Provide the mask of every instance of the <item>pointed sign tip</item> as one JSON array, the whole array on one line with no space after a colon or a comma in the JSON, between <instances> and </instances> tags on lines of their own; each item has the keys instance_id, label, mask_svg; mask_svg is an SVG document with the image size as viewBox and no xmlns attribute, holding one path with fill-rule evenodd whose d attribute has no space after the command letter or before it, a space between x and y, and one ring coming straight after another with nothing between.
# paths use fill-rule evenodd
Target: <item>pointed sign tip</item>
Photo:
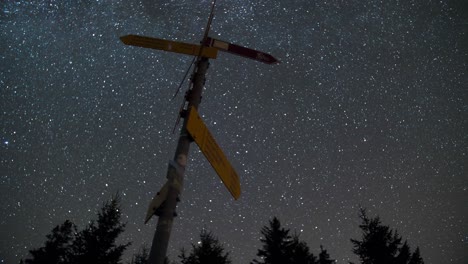
<instances>
[{"instance_id":1,"label":"pointed sign tip","mask_svg":"<svg viewBox=\"0 0 468 264\"><path fill-rule=\"evenodd\" d=\"M131 35L127 35L123 36L119 37L119 38L124 44L129 45L129 40L130 42Z\"/></svg>"}]
</instances>

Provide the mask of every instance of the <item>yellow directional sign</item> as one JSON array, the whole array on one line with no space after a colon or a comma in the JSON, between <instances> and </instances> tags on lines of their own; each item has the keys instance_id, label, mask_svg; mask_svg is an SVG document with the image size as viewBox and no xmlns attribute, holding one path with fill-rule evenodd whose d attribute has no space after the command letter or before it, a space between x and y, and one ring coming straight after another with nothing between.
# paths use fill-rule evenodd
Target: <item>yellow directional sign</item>
<instances>
[{"instance_id":1,"label":"yellow directional sign","mask_svg":"<svg viewBox=\"0 0 468 264\"><path fill-rule=\"evenodd\" d=\"M186 128L191 136L197 144L204 155L210 163L234 198L237 200L240 196L240 183L238 175L218 145L199 115L196 109L192 107L189 112Z\"/></svg>"},{"instance_id":2,"label":"yellow directional sign","mask_svg":"<svg viewBox=\"0 0 468 264\"><path fill-rule=\"evenodd\" d=\"M123 43L127 45L137 46L142 47L155 49L184 54L197 56L199 55L201 46L187 43L171 41L167 40L148 37L135 35L128 35L120 37L120 38ZM218 49L211 47L203 47L201 56L203 57L215 59L217 57L217 53Z\"/></svg>"}]
</instances>

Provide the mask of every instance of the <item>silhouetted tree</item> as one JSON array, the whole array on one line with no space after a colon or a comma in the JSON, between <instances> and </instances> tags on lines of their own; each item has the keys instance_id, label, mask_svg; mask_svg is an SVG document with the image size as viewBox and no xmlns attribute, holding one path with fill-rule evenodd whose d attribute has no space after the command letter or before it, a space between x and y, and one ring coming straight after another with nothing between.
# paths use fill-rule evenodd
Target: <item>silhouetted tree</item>
<instances>
[{"instance_id":1,"label":"silhouetted tree","mask_svg":"<svg viewBox=\"0 0 468 264\"><path fill-rule=\"evenodd\" d=\"M130 262L127 263L129 264L146 264L148 263L149 255L149 249L145 246L144 246L135 254L134 254ZM164 262L164 264L169 264L171 263L168 257L165 257ZM174 264L176 264L176 262L171 262Z\"/></svg>"},{"instance_id":2,"label":"silhouetted tree","mask_svg":"<svg viewBox=\"0 0 468 264\"><path fill-rule=\"evenodd\" d=\"M289 251L293 241L292 237L289 234L289 230L282 228L279 220L275 217L269 221L269 226L264 226L261 230L261 234L265 237L260 239L263 244L262 249L258 249L257 255L260 259L260 261L256 260L253 260L253 263L271 264L279 264L288 263L290 256Z\"/></svg>"},{"instance_id":3,"label":"silhouetted tree","mask_svg":"<svg viewBox=\"0 0 468 264\"><path fill-rule=\"evenodd\" d=\"M291 263L296 264L316 264L317 260L315 256L311 253L308 246L304 241L300 241L298 235L294 235L293 237L293 241L290 247L289 253L291 254L290 259L291 257Z\"/></svg>"},{"instance_id":4,"label":"silhouetted tree","mask_svg":"<svg viewBox=\"0 0 468 264\"><path fill-rule=\"evenodd\" d=\"M327 251L327 250L324 249L322 245L320 246L320 250L318 264L331 264L335 262L336 261L332 259L331 260L329 255Z\"/></svg>"},{"instance_id":5,"label":"silhouetted tree","mask_svg":"<svg viewBox=\"0 0 468 264\"><path fill-rule=\"evenodd\" d=\"M304 241L300 241L298 235L290 236L289 233L289 229L282 228L279 220L275 217L269 222L269 226L264 226L261 230L261 234L265 237L260 239L263 248L258 250L257 255L261 260L253 260L253 263L260 264L282 264L286 263L291 264L317 264L317 259L310 251L308 246Z\"/></svg>"},{"instance_id":6,"label":"silhouetted tree","mask_svg":"<svg viewBox=\"0 0 468 264\"><path fill-rule=\"evenodd\" d=\"M420 255L420 252L419 247L417 247L414 253L413 253L409 262L409 264L424 264L424 262Z\"/></svg>"},{"instance_id":7,"label":"silhouetted tree","mask_svg":"<svg viewBox=\"0 0 468 264\"><path fill-rule=\"evenodd\" d=\"M128 264L147 264L149 256L148 248L145 246L143 246L132 258L131 262Z\"/></svg>"},{"instance_id":8,"label":"silhouetted tree","mask_svg":"<svg viewBox=\"0 0 468 264\"><path fill-rule=\"evenodd\" d=\"M51 263L56 264L66 264L70 263L70 258L72 254L71 246L74 241L74 236L76 231L76 227L71 221L67 220L61 225L59 225L54 228L51 233L46 236L47 239L44 246L40 248L31 250L29 251L32 256L32 259L26 259L25 262L27 264L47 264Z\"/></svg>"},{"instance_id":9,"label":"silhouetted tree","mask_svg":"<svg viewBox=\"0 0 468 264\"><path fill-rule=\"evenodd\" d=\"M208 264L212 263L221 264L232 264L228 253L224 253L224 247L219 243L218 239L209 232L203 229L200 234L200 243L196 245L192 243L192 250L187 257L183 248L179 257L181 260L182 264Z\"/></svg>"},{"instance_id":10,"label":"silhouetted tree","mask_svg":"<svg viewBox=\"0 0 468 264\"><path fill-rule=\"evenodd\" d=\"M411 256L410 249L407 242L405 241L402 247L400 248L398 256L396 256L394 263L397 264L408 264L409 261Z\"/></svg>"},{"instance_id":11,"label":"silhouetted tree","mask_svg":"<svg viewBox=\"0 0 468 264\"><path fill-rule=\"evenodd\" d=\"M121 215L118 194L109 201L106 202L98 213L98 221L93 221L83 230L78 232L76 227L72 222L67 220L61 225L54 228L51 234L47 235L45 246L34 250L30 250L31 258L21 262L27 264L83 264L87 263L110 264L116 264L120 263L123 252L131 243L116 245L116 239L124 230L126 224L120 223Z\"/></svg>"},{"instance_id":12,"label":"silhouetted tree","mask_svg":"<svg viewBox=\"0 0 468 264\"><path fill-rule=\"evenodd\" d=\"M73 262L77 264L93 263L108 264L115 264L120 263L123 252L131 243L117 245L116 242L117 237L123 232L126 224L121 223L120 201L117 195L110 200L110 202L106 202L98 213L98 218L96 222L92 221L85 229L78 233L73 248L74 253Z\"/></svg>"},{"instance_id":13,"label":"silhouetted tree","mask_svg":"<svg viewBox=\"0 0 468 264\"><path fill-rule=\"evenodd\" d=\"M358 255L362 264L407 264L414 258L415 263L422 264L424 263L419 255L419 249L416 250L414 254L411 254L409 246L406 241L402 244L402 239L396 230L394 231L388 226L382 225L379 217L369 218L366 213L365 209L360 209L360 217L362 221L359 227L361 228L362 232L361 240L351 239L353 246L353 253Z\"/></svg>"}]
</instances>

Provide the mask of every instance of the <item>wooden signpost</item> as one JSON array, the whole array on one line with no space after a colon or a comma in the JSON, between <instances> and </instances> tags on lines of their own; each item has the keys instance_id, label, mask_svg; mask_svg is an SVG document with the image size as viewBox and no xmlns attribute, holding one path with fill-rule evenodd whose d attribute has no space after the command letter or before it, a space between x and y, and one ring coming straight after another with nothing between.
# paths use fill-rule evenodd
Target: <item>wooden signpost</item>
<instances>
[{"instance_id":1,"label":"wooden signpost","mask_svg":"<svg viewBox=\"0 0 468 264\"><path fill-rule=\"evenodd\" d=\"M187 102L186 107L181 113L184 123L181 129L175 154L173 160L169 161L167 175L167 181L162 188L151 201L145 219L146 224L154 214L159 217L148 261L149 264L163 264L166 256L169 239L175 214L175 209L183 188L184 175L189 151L190 143L195 141L226 187L236 201L240 196L241 191L239 177L207 127L198 114L198 109L205 80L205 75L209 64L208 59L215 59L219 50L269 64L274 64L279 62L276 58L266 53L208 37L209 30L211 25L216 0L212 4L211 11L201 46L199 45L135 35L127 35L120 38L123 43L127 45L135 46L179 53L188 55L197 56L195 69L191 79L191 87L187 93L185 98Z\"/></svg>"}]
</instances>

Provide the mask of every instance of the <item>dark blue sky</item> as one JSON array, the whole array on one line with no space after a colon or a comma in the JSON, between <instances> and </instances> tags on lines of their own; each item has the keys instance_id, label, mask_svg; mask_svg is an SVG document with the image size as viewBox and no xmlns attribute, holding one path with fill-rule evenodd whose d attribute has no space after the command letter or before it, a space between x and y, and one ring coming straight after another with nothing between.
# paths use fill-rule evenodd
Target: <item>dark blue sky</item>
<instances>
[{"instance_id":1,"label":"dark blue sky","mask_svg":"<svg viewBox=\"0 0 468 264\"><path fill-rule=\"evenodd\" d=\"M259 245L260 228L276 215L287 228L299 233L316 254L321 243L340 264L355 260L350 239L359 237L358 206L367 208L371 216L379 215L384 223L398 230L413 248L419 246L426 264L452 263L463 264L468 258L468 169L468 76L468 7L463 1L265 1L218 0L210 36L273 54L283 63L273 66L222 53L211 63L199 112L240 176L242 191L241 199L234 201L196 145L192 144L184 190L170 244L171 259L175 259L179 248L195 243L202 228L209 228L231 252L234 263L247 263L254 258ZM211 1L80 0L76 1L2 1L0 20L0 139L0 261L13 264L26 256L28 249L41 246L47 233L68 218L83 228L106 200L118 191L122 194L122 209L128 226L122 240L134 242L128 256L144 244L150 245L156 223L155 218L147 225L142 224L149 201L164 183L168 161L174 154L177 137L172 131L183 94L170 101L192 59L188 56L126 46L118 40L121 35L137 34L192 43L201 41Z\"/></svg>"}]
</instances>

